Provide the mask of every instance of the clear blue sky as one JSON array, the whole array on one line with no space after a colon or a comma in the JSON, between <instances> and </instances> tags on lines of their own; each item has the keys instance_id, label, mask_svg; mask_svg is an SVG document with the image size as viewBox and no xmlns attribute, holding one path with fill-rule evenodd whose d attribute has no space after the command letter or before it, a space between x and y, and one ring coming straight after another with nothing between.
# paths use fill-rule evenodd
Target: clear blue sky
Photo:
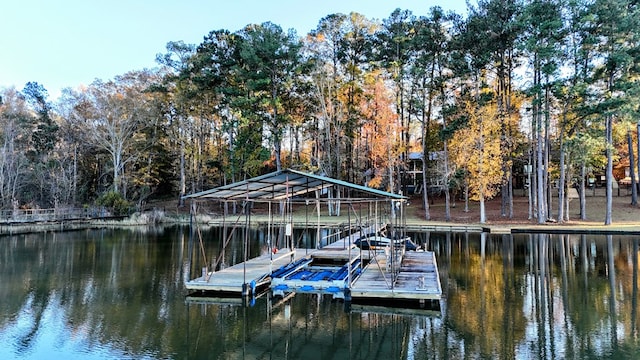
<instances>
[{"instance_id":1,"label":"clear blue sky","mask_svg":"<svg viewBox=\"0 0 640 360\"><path fill-rule=\"evenodd\" d=\"M199 44L205 35L213 30L224 29L234 32L249 24L270 21L285 29L294 28L300 36L315 28L321 18L334 13L358 12L371 19L385 19L397 8L411 10L415 16L427 15L430 7L437 6L463 14L466 10L466 0L208 0L8 0L0 6L0 88L15 86L20 91L29 80L43 84L53 99L58 96L62 88L89 84L95 79L109 80L128 71L156 67L155 59L156 53L164 53L166 42L182 40L187 43Z\"/></svg>"}]
</instances>

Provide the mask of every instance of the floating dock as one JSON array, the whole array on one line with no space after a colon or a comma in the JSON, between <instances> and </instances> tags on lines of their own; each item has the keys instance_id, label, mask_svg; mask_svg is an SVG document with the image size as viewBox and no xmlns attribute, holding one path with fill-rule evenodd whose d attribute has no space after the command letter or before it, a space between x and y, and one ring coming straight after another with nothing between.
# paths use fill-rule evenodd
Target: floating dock
<instances>
[{"instance_id":1,"label":"floating dock","mask_svg":"<svg viewBox=\"0 0 640 360\"><path fill-rule=\"evenodd\" d=\"M386 256L379 255L372 259L360 275L350 287L351 297L355 300L366 300L379 299L392 300L396 299L403 300L441 300L442 290L436 261L434 253L430 251L406 251L401 259L398 272L393 275L386 263Z\"/></svg>"},{"instance_id":2,"label":"floating dock","mask_svg":"<svg viewBox=\"0 0 640 360\"><path fill-rule=\"evenodd\" d=\"M348 242L348 238L316 250L302 249L291 251L280 251L276 254L267 254L216 272L204 274L200 277L186 283L186 289L241 295L255 295L258 289L270 288L275 296L285 296L292 293L313 293L330 294L335 298L346 299L356 302L382 301L391 305L395 302L416 302L423 304L428 301L437 306L442 295L442 290L434 253L429 251L403 251L401 256L397 258L398 264L393 267L386 263L391 260L384 251L362 251Z\"/></svg>"},{"instance_id":3,"label":"floating dock","mask_svg":"<svg viewBox=\"0 0 640 360\"><path fill-rule=\"evenodd\" d=\"M346 261L352 253L355 256L359 251L352 242L358 237L360 232L357 232L325 246L321 249L296 249L291 251L287 249L279 249L275 252L265 254L215 272L211 272L205 268L201 276L195 279L185 282L186 290L213 292L248 295L247 291L255 295L255 290L270 284L273 277L281 277L309 264L313 255L314 259L329 258L338 261ZM374 231L373 228L363 229L362 233Z\"/></svg>"},{"instance_id":4,"label":"floating dock","mask_svg":"<svg viewBox=\"0 0 640 360\"><path fill-rule=\"evenodd\" d=\"M390 299L398 303L402 300L418 300L422 303L426 300L439 300L442 292L434 255L428 252L403 252L394 245L380 252L356 249L352 243L356 236L369 235L366 231L370 230L372 235L382 235L380 226L364 228L371 223L378 225L385 223L391 224L392 233L401 224L406 224L402 209L409 199L405 196L320 175L289 169L284 169L182 197L194 201L217 201L227 204L241 201L246 204L261 203L268 204L269 224L273 218L271 210L273 205L283 206L285 200L292 216L294 207L308 209L311 205L320 219L322 204L346 206L349 226L345 233L350 234L341 242L337 242L317 250L305 250L277 251L278 256L268 254L213 273L204 268L200 277L185 283L188 290L235 293L255 296L258 290L267 286L288 296L300 291L318 291L324 294L333 292L334 297L344 296L346 301L357 299ZM358 226L355 232L351 226L351 213ZM288 231L292 228L293 216L285 223ZM246 224L250 223L249 212L245 210ZM396 209L390 213L383 209ZM321 244L326 242L322 239L317 239Z\"/></svg>"},{"instance_id":5,"label":"floating dock","mask_svg":"<svg viewBox=\"0 0 640 360\"><path fill-rule=\"evenodd\" d=\"M269 284L271 280L271 273L278 268L286 266L307 256L304 251L279 251L274 254L268 253L224 269L216 272L209 272L206 268L201 276L185 283L185 287L189 290L228 293L234 293L246 295L250 293L255 294L256 290Z\"/></svg>"}]
</instances>

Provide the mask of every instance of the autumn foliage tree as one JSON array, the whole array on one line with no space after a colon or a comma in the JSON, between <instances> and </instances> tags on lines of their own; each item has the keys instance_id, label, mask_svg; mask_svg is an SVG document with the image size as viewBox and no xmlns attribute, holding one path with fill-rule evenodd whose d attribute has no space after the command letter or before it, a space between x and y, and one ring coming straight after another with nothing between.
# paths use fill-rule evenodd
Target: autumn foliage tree
<instances>
[{"instance_id":1,"label":"autumn foliage tree","mask_svg":"<svg viewBox=\"0 0 640 360\"><path fill-rule=\"evenodd\" d=\"M0 172L2 207L10 207L16 201L47 206L63 201L83 205L110 189L141 204L151 195L180 197L276 169L295 167L342 180L395 191L413 189L422 196L425 220L430 220L429 204L443 198L446 220L450 220L451 191L466 179L472 198L482 203L481 220L486 221L483 202L499 193L502 197L502 216L513 216L513 187L523 187L527 175L530 217L542 223L553 217L551 203L558 198L558 220L568 219L565 191L573 182L579 184L581 217L585 218L584 179L597 172L607 174L607 224L611 222L611 186L615 176L610 169L628 164L634 149L615 154L617 127L624 124L626 138L637 139L637 109L640 50L637 1L483 0L468 4L467 15L449 13L436 6L421 14L396 8L385 20L369 19L358 13L333 13L319 20L317 27L302 37L271 22L247 25L236 31L222 29L209 32L198 45L169 41L166 54L157 56L161 69L137 71L75 89L66 89L57 104L48 104L43 87L33 82L20 94L4 92L1 114L3 155ZM526 163L534 172L523 176L518 170ZM409 157L410 153L422 153L422 159Z\"/></svg>"},{"instance_id":2,"label":"autumn foliage tree","mask_svg":"<svg viewBox=\"0 0 640 360\"><path fill-rule=\"evenodd\" d=\"M25 179L28 175L28 166L29 162L26 154L29 148L29 129L26 125L28 122L28 110L25 102L19 95L15 89L10 89L3 92L0 101L0 205L4 208L9 208L13 207L15 201L21 200L22 189L24 186Z\"/></svg>"},{"instance_id":3,"label":"autumn foliage tree","mask_svg":"<svg viewBox=\"0 0 640 360\"><path fill-rule=\"evenodd\" d=\"M464 118L465 126L458 130L450 143L450 152L453 164L459 168L464 170L467 175L468 190L471 199L479 202L480 208L480 222L485 224L486 220L485 202L491 199L499 193L503 175L501 150L501 123L497 121L498 113L497 105L490 92L485 91L477 98L466 97L462 99L457 116Z\"/></svg>"},{"instance_id":4,"label":"autumn foliage tree","mask_svg":"<svg viewBox=\"0 0 640 360\"><path fill-rule=\"evenodd\" d=\"M395 169L399 162L401 147L401 125L397 114L394 110L394 100L391 93L385 85L381 72L377 71L369 73L365 76L364 95L361 101L360 106L364 119L360 135L363 151L357 152L366 156L365 162L367 166L366 173L370 175L366 180L367 185L376 188L382 188L393 193L397 188L398 179L395 178Z\"/></svg>"}]
</instances>

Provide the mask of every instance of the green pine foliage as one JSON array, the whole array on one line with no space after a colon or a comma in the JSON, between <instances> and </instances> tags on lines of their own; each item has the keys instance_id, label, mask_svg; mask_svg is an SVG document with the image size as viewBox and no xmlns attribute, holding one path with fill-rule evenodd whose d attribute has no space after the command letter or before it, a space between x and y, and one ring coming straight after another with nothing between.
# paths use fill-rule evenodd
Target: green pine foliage
<instances>
[{"instance_id":1,"label":"green pine foliage","mask_svg":"<svg viewBox=\"0 0 640 360\"><path fill-rule=\"evenodd\" d=\"M468 103L480 109L492 106L481 119L492 124L492 157L491 196L501 192L506 216L513 190L525 164L535 168L534 196L540 222L554 216L553 209L545 207L547 192L561 177L567 184L601 171L619 179L625 163L626 131L636 132L640 91L640 11L636 0L481 0L470 3L466 14L450 13L437 6L419 15L410 9L396 9L386 19L374 20L357 13L327 15L305 35L269 22L212 31L198 44L169 41L165 53L156 56L160 69L133 71L110 80L97 80L83 88L67 89L53 105L44 86L30 81L21 92L6 88L0 95L0 208L12 208L15 202L43 207L72 206L119 195L124 207L134 204L140 208L153 199L175 198L284 167L306 169L361 184L374 174L393 191L400 191L411 180L409 154L420 153L447 163L428 160L430 175L424 184L444 192L469 193L461 187L489 184L485 179L470 178L484 172L471 172L461 156L448 154L451 145L473 143L468 127L479 124ZM384 109L373 107L376 90L367 83L384 84L390 100ZM398 125L396 132L385 133L370 121L382 117ZM387 148L398 158L381 161L380 149Z\"/></svg>"}]
</instances>

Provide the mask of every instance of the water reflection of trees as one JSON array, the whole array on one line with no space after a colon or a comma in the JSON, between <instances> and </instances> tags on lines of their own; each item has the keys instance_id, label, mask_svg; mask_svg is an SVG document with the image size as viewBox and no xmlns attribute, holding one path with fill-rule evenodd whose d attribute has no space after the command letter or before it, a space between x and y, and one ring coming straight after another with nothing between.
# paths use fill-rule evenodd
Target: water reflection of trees
<instances>
[{"instance_id":1,"label":"water reflection of trees","mask_svg":"<svg viewBox=\"0 0 640 360\"><path fill-rule=\"evenodd\" d=\"M640 350L638 335L638 237L567 235L505 235L450 233L422 234L414 238L436 252L445 296L441 316L382 314L370 312L345 312L342 303L313 295L297 296L281 304L260 298L253 307L185 304L183 282L192 269L184 264L189 250L189 231L145 233L129 230L105 230L16 236L3 240L0 249L0 340L9 340L10 354L24 354L39 346L45 331L52 331L61 348L77 347L76 351L102 352L103 357L154 357L227 358L242 357L301 358L390 358L397 359L450 358L629 358ZM204 238L215 246L217 237L209 232Z\"/></svg>"},{"instance_id":2,"label":"water reflection of trees","mask_svg":"<svg viewBox=\"0 0 640 360\"><path fill-rule=\"evenodd\" d=\"M250 354L275 358L301 358L313 354L312 358L380 358L407 358L407 352L422 353L429 342L422 338L429 328L438 329L428 317L389 315L366 313L346 313L342 303L312 295L297 296L285 305L276 306L261 298L251 307L218 304L196 305L185 304L183 282L189 242L187 230L165 234L146 234L125 230L105 230L15 237L8 246L0 247L1 294L2 298L0 321L0 338L6 335L12 349L7 351L14 355L43 350L43 334L60 342L57 352L100 354L104 357L199 358L235 358Z\"/></svg>"},{"instance_id":3,"label":"water reflection of trees","mask_svg":"<svg viewBox=\"0 0 640 360\"><path fill-rule=\"evenodd\" d=\"M446 315L447 323L457 336L456 342L464 346L459 347L463 352L457 355L463 357L474 354L486 357L498 356L504 358L514 358L515 346L523 336L525 325L523 313L517 310L522 307L524 298L521 293L523 280L514 275L510 246L504 249L496 249L497 242L488 241L485 233L478 242L470 242L469 235L451 237L452 247L460 250L458 254L448 259L449 279L447 290L447 310ZM507 247L510 242L502 242Z\"/></svg>"},{"instance_id":4,"label":"water reflection of trees","mask_svg":"<svg viewBox=\"0 0 640 360\"><path fill-rule=\"evenodd\" d=\"M28 350L43 332L56 331L62 343L73 343L72 338L81 338L84 347L108 350L113 349L133 354L171 354L174 345L168 335L185 328L185 321L176 316L184 311L174 299L183 296L183 287L180 275L180 263L165 255L175 246L182 246L174 241L152 234L133 231L106 231L95 231L25 235L12 238L10 246L2 246L0 268L2 287L0 311L10 316L0 316L0 328L16 329L15 353L20 354ZM64 323L51 323L53 318Z\"/></svg>"},{"instance_id":5,"label":"water reflection of trees","mask_svg":"<svg viewBox=\"0 0 640 360\"><path fill-rule=\"evenodd\" d=\"M216 304L189 304L191 318L205 317L204 321L190 327L192 348L189 353L195 357L226 358L321 359L415 359L436 358L434 349L441 344L442 338L439 334L442 327L442 321L439 316L419 314L401 314L366 312L345 312L342 303L336 302L325 296L299 294L281 302L277 299L260 298L254 307L245 308ZM238 321L217 325L221 331L216 334L208 333L212 323L219 323L230 318L228 314L219 317L211 315L223 309L233 309L237 312L231 317ZM207 343L215 337L223 337L219 346L198 348L194 344Z\"/></svg>"},{"instance_id":6,"label":"water reflection of trees","mask_svg":"<svg viewBox=\"0 0 640 360\"><path fill-rule=\"evenodd\" d=\"M430 247L437 251L446 298L446 322L454 335L448 340L457 344L462 356L474 356L512 358L527 354L538 358L607 357L621 356L640 349L637 325L638 239L620 236L554 235L545 234L517 235L461 234L431 234L428 239Z\"/></svg>"}]
</instances>

